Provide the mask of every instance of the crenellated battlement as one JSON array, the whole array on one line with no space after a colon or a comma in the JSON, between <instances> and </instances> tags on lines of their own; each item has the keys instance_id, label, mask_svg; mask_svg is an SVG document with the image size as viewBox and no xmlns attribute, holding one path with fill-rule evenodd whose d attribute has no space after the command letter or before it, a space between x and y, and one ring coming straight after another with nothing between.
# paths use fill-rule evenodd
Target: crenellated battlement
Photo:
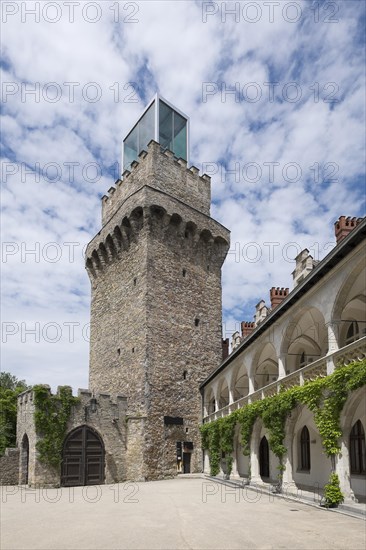
<instances>
[{"instance_id":1,"label":"crenellated battlement","mask_svg":"<svg viewBox=\"0 0 366 550\"><path fill-rule=\"evenodd\" d=\"M153 189L145 188L135 196L133 200L126 203L121 211L122 221L116 225L112 221L103 228L89 244L86 251L86 268L92 281L108 269L109 265L122 258L131 247L138 242L140 232L144 231L154 238L158 238L163 242L174 237L181 249L186 255L199 254L204 262L210 261L220 268L229 248L229 232L222 226L210 218L202 217L192 210L187 218L187 208L172 203L168 196L162 196Z\"/></svg>"},{"instance_id":2,"label":"crenellated battlement","mask_svg":"<svg viewBox=\"0 0 366 550\"><path fill-rule=\"evenodd\" d=\"M199 251L205 250L205 258L200 251L202 261L206 262L208 254L220 268L229 248L229 231L207 215L170 195L155 186L147 184L140 186L121 203L118 209L89 244L86 250L86 268L92 282L112 264L117 260L122 258L133 245L138 243L141 232L162 240L169 239L174 232L176 241L182 250L188 249L187 254L191 254ZM110 191L110 200L114 200L121 182L117 187ZM158 152L159 156L166 158L166 153ZM206 178L195 175L194 178L201 180ZM158 144L151 142L152 147Z\"/></svg>"},{"instance_id":3,"label":"crenellated battlement","mask_svg":"<svg viewBox=\"0 0 366 550\"><path fill-rule=\"evenodd\" d=\"M109 188L108 195L102 196L102 226L106 225L130 196L146 185L166 193L209 216L211 198L210 177L205 174L200 177L198 168L192 166L188 169L186 160L176 158L170 150L163 150L157 142L151 140L147 147L147 151L143 150L139 155L139 160L131 163L131 171L125 170L122 175L122 179L117 180L114 187Z\"/></svg>"}]
</instances>

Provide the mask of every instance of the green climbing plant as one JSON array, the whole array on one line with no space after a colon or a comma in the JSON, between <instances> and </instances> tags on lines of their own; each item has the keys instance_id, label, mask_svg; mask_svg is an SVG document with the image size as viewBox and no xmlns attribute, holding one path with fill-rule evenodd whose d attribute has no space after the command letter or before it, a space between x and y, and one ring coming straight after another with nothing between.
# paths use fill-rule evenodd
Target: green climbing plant
<instances>
[{"instance_id":1,"label":"green climbing plant","mask_svg":"<svg viewBox=\"0 0 366 550\"><path fill-rule=\"evenodd\" d=\"M67 424L70 417L71 409L79 402L78 398L72 396L72 391L71 387L67 386L60 387L56 395L52 395L49 390L48 386L40 385L33 386L35 411L34 416L36 432L40 438L36 445L37 450L39 454L39 460L43 463L55 468L60 467L62 447L64 439L66 434Z\"/></svg>"},{"instance_id":2,"label":"green climbing plant","mask_svg":"<svg viewBox=\"0 0 366 550\"><path fill-rule=\"evenodd\" d=\"M284 443L285 438L286 420L297 405L304 404L313 412L315 422L320 434L325 454L331 458L340 452L339 439L341 435L340 416L349 393L366 384L366 360L354 362L346 366L340 366L332 375L306 382L303 386L296 386L286 390L282 390L277 394L249 404L225 417L205 424L201 427L203 448L208 449L210 458L211 474L216 476L220 469L220 459L222 451L233 456L235 425L240 424L241 440L244 455L248 456L250 452L250 444L254 423L260 417L269 433L269 444L272 451L279 460L279 481L281 485L284 468L283 459L287 449ZM232 465L232 458L230 462L230 474Z\"/></svg>"}]
</instances>

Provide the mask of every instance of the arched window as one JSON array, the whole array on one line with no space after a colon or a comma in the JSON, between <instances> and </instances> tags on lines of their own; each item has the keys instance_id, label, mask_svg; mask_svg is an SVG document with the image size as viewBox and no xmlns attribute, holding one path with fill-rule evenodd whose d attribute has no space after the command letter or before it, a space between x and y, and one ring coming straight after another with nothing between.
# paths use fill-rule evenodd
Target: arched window
<instances>
[{"instance_id":1,"label":"arched window","mask_svg":"<svg viewBox=\"0 0 366 550\"><path fill-rule=\"evenodd\" d=\"M360 420L356 420L358 421L353 425L350 435L350 466L351 474L362 474L366 473L366 467L365 444L365 434L363 426Z\"/></svg>"},{"instance_id":2,"label":"arched window","mask_svg":"<svg viewBox=\"0 0 366 550\"><path fill-rule=\"evenodd\" d=\"M359 327L357 321L351 321L347 330L346 337L346 344L349 344L353 342L359 338Z\"/></svg>"},{"instance_id":3,"label":"arched window","mask_svg":"<svg viewBox=\"0 0 366 550\"><path fill-rule=\"evenodd\" d=\"M310 471L311 466L310 451L310 435L307 426L304 426L301 431L300 440L300 470L305 471Z\"/></svg>"}]
</instances>

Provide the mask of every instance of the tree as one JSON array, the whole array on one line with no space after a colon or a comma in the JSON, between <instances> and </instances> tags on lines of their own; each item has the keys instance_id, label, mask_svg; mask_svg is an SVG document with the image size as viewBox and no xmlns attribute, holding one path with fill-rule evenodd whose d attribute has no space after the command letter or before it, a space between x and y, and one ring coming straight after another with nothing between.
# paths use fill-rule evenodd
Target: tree
<instances>
[{"instance_id":1,"label":"tree","mask_svg":"<svg viewBox=\"0 0 366 550\"><path fill-rule=\"evenodd\" d=\"M14 447L16 442L16 431L17 409L17 396L29 388L24 380L18 380L17 377L7 372L2 372L0 375L0 456L3 455L6 447Z\"/></svg>"}]
</instances>

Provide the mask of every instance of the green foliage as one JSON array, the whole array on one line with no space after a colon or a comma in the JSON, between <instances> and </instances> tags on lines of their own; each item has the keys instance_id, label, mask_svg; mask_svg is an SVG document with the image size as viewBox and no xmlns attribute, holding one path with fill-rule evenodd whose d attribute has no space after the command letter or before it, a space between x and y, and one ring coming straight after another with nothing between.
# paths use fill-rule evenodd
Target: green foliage
<instances>
[{"instance_id":1,"label":"green foliage","mask_svg":"<svg viewBox=\"0 0 366 550\"><path fill-rule=\"evenodd\" d=\"M24 392L27 388L27 383L23 380L18 380L17 377L8 372L1 372L0 375L0 388L4 390L13 390L20 389Z\"/></svg>"},{"instance_id":2,"label":"green foliage","mask_svg":"<svg viewBox=\"0 0 366 550\"><path fill-rule=\"evenodd\" d=\"M230 475L232 468L233 457L232 459L234 436L236 421L235 413L226 417L220 419L213 423L203 425L200 428L202 436L202 447L209 451L210 461L210 469L211 475L215 476L219 473L220 469L221 454L224 452L226 454L227 474Z\"/></svg>"},{"instance_id":3,"label":"green foliage","mask_svg":"<svg viewBox=\"0 0 366 550\"><path fill-rule=\"evenodd\" d=\"M14 447L16 443L16 432L17 410L17 396L28 388L24 380L19 380L13 375L7 372L2 372L0 375L0 456L3 455L7 447Z\"/></svg>"},{"instance_id":4,"label":"green foliage","mask_svg":"<svg viewBox=\"0 0 366 550\"><path fill-rule=\"evenodd\" d=\"M324 489L325 507L336 507L344 501L344 497L341 491L340 487L339 478L336 473L331 473L328 484L324 485Z\"/></svg>"},{"instance_id":5,"label":"green foliage","mask_svg":"<svg viewBox=\"0 0 366 550\"><path fill-rule=\"evenodd\" d=\"M41 438L36 445L37 450L39 454L39 460L44 463L55 468L60 467L62 447L66 433L67 423L69 419L72 407L78 403L78 398L72 396L72 389L68 386L60 387L57 395L52 395L47 386L42 385L38 385L33 387L34 395L35 412L34 415L36 431Z\"/></svg>"},{"instance_id":6,"label":"green foliage","mask_svg":"<svg viewBox=\"0 0 366 550\"><path fill-rule=\"evenodd\" d=\"M279 458L279 478L281 482L284 469L283 458L287 450L284 444L286 420L297 405L304 404L313 412L315 422L322 440L324 451L328 457L333 457L340 452L339 439L341 435L340 420L341 412L350 392L366 384L366 360L362 360L340 367L332 374L326 377L307 382L302 386L293 387L288 390L282 390L278 394L249 404L225 417L206 424L201 427L203 448L208 449L210 455L211 475L218 475L221 452L231 456L233 451L235 426L239 422L241 433L241 442L244 455L249 456L251 437L255 421L260 417L269 432L269 444L272 451ZM232 457L229 461L231 473Z\"/></svg>"},{"instance_id":7,"label":"green foliage","mask_svg":"<svg viewBox=\"0 0 366 550\"><path fill-rule=\"evenodd\" d=\"M257 401L239 410L237 413L238 422L239 422L241 430L241 440L243 451L244 456L250 456L250 443L252 431L254 424L256 420L261 414L263 407L263 401Z\"/></svg>"}]
</instances>

